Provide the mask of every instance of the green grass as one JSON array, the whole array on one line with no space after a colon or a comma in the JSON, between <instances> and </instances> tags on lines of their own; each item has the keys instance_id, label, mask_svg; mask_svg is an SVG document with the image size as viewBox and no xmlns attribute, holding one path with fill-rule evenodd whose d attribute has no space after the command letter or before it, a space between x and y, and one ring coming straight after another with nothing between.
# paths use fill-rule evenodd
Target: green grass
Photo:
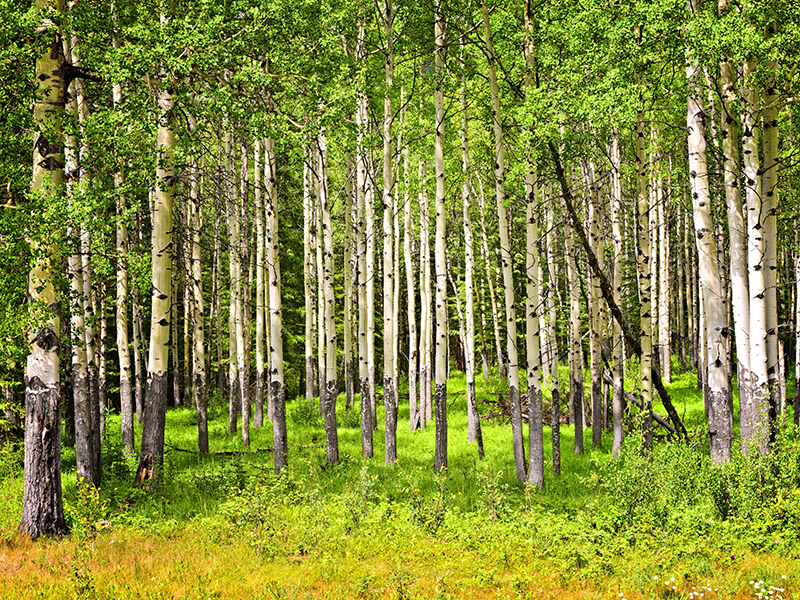
<instances>
[{"instance_id":1,"label":"green grass","mask_svg":"<svg viewBox=\"0 0 800 600\"><path fill-rule=\"evenodd\" d=\"M546 478L543 492L516 483L509 425L498 420L482 422L486 459L478 460L476 445L467 443L464 375L454 372L448 383L448 470L433 472L434 427L410 432L407 403L400 403L397 464L385 466L382 406L371 461L361 457L358 407L337 410L341 462L333 466L325 463L324 428L314 405L297 398L288 405L289 469L281 479L272 475L272 428L251 429L251 450L245 451L238 436L227 436L227 409L217 396L209 412L210 456L197 455L195 413L185 407L168 411L164 478L146 491L132 486L136 460L119 449L119 417L110 414L104 447L104 482L98 491L76 485L74 450L63 451L63 480L66 515L73 532L69 538L31 543L15 533L23 494L18 452L0 450L0 587L1 597L150 598L535 598L695 598L705 586L703 599L754 598L756 581L782 589L784 599L798 591L800 544L800 461L795 431L788 431L771 457L748 461L738 454L729 466L711 466L702 421L703 409L694 374L674 375L670 389L672 400L692 433L689 445L658 440L652 457L643 456L632 416L623 457L610 458L610 432L603 432L603 449L591 450L591 431L587 428L585 455L573 455L574 428L561 425L562 476L551 475L550 427L545 427ZM477 380L479 398L505 389L502 382ZM635 381L627 379L626 389L635 391Z\"/></svg>"}]
</instances>

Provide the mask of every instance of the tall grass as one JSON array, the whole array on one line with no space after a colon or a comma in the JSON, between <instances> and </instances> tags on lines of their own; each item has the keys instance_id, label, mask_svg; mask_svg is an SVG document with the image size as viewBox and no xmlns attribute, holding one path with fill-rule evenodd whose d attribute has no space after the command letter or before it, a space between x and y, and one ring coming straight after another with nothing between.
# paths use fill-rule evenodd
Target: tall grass
<instances>
[{"instance_id":1,"label":"tall grass","mask_svg":"<svg viewBox=\"0 0 800 600\"><path fill-rule=\"evenodd\" d=\"M533 598L687 598L705 588L704 598L745 598L768 586L784 590L787 599L800 571L794 559L800 554L800 462L795 431L787 429L772 455L754 461L737 454L729 466L710 465L706 435L699 423L703 408L693 375L675 375L671 389L673 401L694 434L689 445L659 440L652 455L643 455L632 416L623 457L610 458L610 434L604 432L602 448L573 455L574 429L562 424L562 476L551 475L549 426L545 428L546 479L543 492L525 487L515 481L510 427L500 419L482 422L486 459L478 460L476 445L466 442L465 378L455 372L448 382L449 464L444 473L433 472L434 426L410 432L407 405L401 402L396 465L383 465L383 426L375 432L375 459L367 460L360 456L359 407L337 409L341 463L325 464L324 429L315 404L297 398L288 404L290 467L281 479L272 475L272 428L251 429L251 450L245 451L238 436L227 436L227 410L220 398L213 399L209 417L210 456L197 455L195 412L182 408L168 411L164 478L144 490L132 485L137 457L124 454L118 441L119 416L109 415L104 446L104 483L98 491L76 483L74 451L63 452L65 509L72 533L68 539L31 543L14 533L19 517L22 489L19 451L0 450L0 597L154 598ZM477 378L479 399L505 390L501 381Z\"/></svg>"}]
</instances>

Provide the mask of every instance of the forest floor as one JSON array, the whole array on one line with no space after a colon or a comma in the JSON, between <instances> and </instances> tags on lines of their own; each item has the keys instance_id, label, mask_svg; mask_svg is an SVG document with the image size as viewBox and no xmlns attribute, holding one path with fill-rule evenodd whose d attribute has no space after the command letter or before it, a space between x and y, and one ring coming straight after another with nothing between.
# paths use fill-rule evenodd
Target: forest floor
<instances>
[{"instance_id":1,"label":"forest floor","mask_svg":"<svg viewBox=\"0 0 800 600\"><path fill-rule=\"evenodd\" d=\"M338 411L341 463L325 465L324 431L315 406L295 399L288 408L290 467L282 478L272 476L271 428L251 429L251 451L244 451L238 436L227 436L227 409L217 397L210 411L211 456L197 456L194 412L183 407L169 410L164 480L146 490L131 485L137 460L122 453L118 441L118 416L110 416L104 451L104 481L99 490L76 484L74 450L63 451L64 504L72 535L60 540L30 541L16 533L23 493L18 451L0 449L0 598L265 598L345 598L418 599L477 598L773 599L800 598L800 455L795 431L785 433L771 456L753 461L737 455L727 467L711 466L702 426L702 404L692 374L675 377L669 391L692 436L688 444L658 439L652 457L643 457L633 421L622 458L610 458L610 432L604 432L602 449L591 449L591 431L585 430L586 453L574 456L574 428L562 425L562 475L551 475L550 427L545 427L547 475L543 492L521 486L515 481L510 428L501 418L482 422L487 459L479 461L475 445L466 443L466 407L463 376L449 382L449 468L443 473L432 472L434 427L409 432L407 407L401 408L397 465L384 466L382 425L375 434L375 459L361 459L358 408ZM480 399L497 399L502 383L478 381Z\"/></svg>"}]
</instances>

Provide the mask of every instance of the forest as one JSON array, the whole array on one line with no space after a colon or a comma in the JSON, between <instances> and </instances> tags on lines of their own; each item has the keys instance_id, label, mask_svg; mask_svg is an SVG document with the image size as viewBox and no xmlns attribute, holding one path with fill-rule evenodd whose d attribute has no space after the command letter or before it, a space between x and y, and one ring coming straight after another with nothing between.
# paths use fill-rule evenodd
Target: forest
<instances>
[{"instance_id":1,"label":"forest","mask_svg":"<svg viewBox=\"0 0 800 600\"><path fill-rule=\"evenodd\" d=\"M292 1L1 0L0 7L0 587L6 597L147 598L790 598L800 586L800 444L794 394L800 371L800 251L798 179L800 4L789 0L608 0Z\"/></svg>"}]
</instances>

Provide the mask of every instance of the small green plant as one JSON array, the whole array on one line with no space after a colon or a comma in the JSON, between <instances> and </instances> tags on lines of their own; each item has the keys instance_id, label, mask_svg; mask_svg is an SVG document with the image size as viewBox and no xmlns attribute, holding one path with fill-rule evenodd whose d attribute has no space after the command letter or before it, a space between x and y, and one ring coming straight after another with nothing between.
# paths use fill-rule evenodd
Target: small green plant
<instances>
[{"instance_id":1,"label":"small green plant","mask_svg":"<svg viewBox=\"0 0 800 600\"><path fill-rule=\"evenodd\" d=\"M344 505L350 515L353 527L357 527L367 516L378 499L378 495L376 491L376 486L377 476L369 474L368 468L365 464L361 469L359 478L354 487L348 487L343 496Z\"/></svg>"},{"instance_id":2,"label":"small green plant","mask_svg":"<svg viewBox=\"0 0 800 600\"><path fill-rule=\"evenodd\" d=\"M489 469L478 472L477 481L479 493L478 500L479 510L494 523L502 518L508 510L507 502L508 496L508 486L501 483L502 475L502 470L495 472Z\"/></svg>"},{"instance_id":3,"label":"small green plant","mask_svg":"<svg viewBox=\"0 0 800 600\"><path fill-rule=\"evenodd\" d=\"M81 478L76 484L74 500L65 502L65 516L74 535L79 538L88 536L95 537L99 528L111 526L108 519L110 501L101 497L100 489Z\"/></svg>"},{"instance_id":4,"label":"small green plant","mask_svg":"<svg viewBox=\"0 0 800 600\"><path fill-rule=\"evenodd\" d=\"M409 486L405 489L409 495L411 512L414 522L425 531L434 536L444 523L447 514L449 494L446 488L446 471L434 473L434 487L433 494L429 496L423 494L413 481L409 481Z\"/></svg>"}]
</instances>

